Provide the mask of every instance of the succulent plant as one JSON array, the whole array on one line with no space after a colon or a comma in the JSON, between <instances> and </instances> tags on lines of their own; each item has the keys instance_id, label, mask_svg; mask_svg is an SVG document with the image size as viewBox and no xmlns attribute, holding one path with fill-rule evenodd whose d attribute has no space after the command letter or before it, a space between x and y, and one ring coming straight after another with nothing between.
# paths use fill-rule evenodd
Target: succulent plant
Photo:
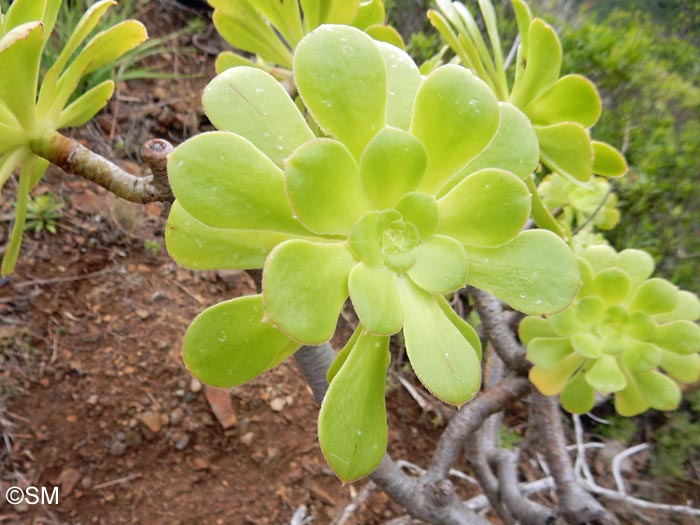
<instances>
[{"instance_id":1,"label":"succulent plant","mask_svg":"<svg viewBox=\"0 0 700 525\"><path fill-rule=\"evenodd\" d=\"M617 208L618 197L612 190L610 182L606 179L599 177L594 177L584 185L573 183L562 177L555 176L551 174L546 176L538 186L538 191L543 202L551 212L559 211L557 219L564 228L569 231L582 229L586 227L604 230L611 230L617 225L620 219L620 212Z\"/></svg>"},{"instance_id":2,"label":"succulent plant","mask_svg":"<svg viewBox=\"0 0 700 525\"><path fill-rule=\"evenodd\" d=\"M48 139L57 129L82 125L93 117L107 102L114 90L114 83L110 80L101 83L69 103L83 76L113 61L146 39L147 35L143 24L133 20L127 20L101 32L85 42L104 14L116 1L102 0L91 6L81 19L64 48L39 82L42 52L52 32L61 0L15 0L4 15L0 10L0 121L0 189L19 165L20 171L15 220L11 236L2 262L2 275L12 272L18 256L24 229L29 192L39 181L48 167L48 162L32 152L34 142Z\"/></svg>"},{"instance_id":3,"label":"succulent plant","mask_svg":"<svg viewBox=\"0 0 700 525\"><path fill-rule=\"evenodd\" d=\"M559 77L562 61L562 48L555 30L542 19L533 18L527 3L522 0L512 0L518 27L520 42L517 53L514 77L510 88L493 6L490 0L480 0L479 5L485 24L488 46L473 15L463 3L437 0L438 10L429 10L428 15L431 22L442 35L463 64L488 83L501 100L506 100L522 110L532 122L539 141L541 161L553 172L574 181L588 182L593 173L606 176L619 176L624 174L627 168L624 158L616 149L605 143L591 140L589 130L597 121L601 112L601 99L593 83L582 75L572 74Z\"/></svg>"},{"instance_id":4,"label":"succulent plant","mask_svg":"<svg viewBox=\"0 0 700 525\"><path fill-rule=\"evenodd\" d=\"M224 39L235 48L256 55L256 61L252 61L239 52L225 51L217 56L216 69L219 73L231 67L243 65L266 69L271 66L291 70L293 51L305 35L322 24L346 24L362 29L375 39L385 41L403 49L404 45L400 34L392 27L384 24L385 12L383 0L293 0L273 2L266 0L208 0L215 10L213 17L215 26Z\"/></svg>"},{"instance_id":5,"label":"succulent plant","mask_svg":"<svg viewBox=\"0 0 700 525\"><path fill-rule=\"evenodd\" d=\"M454 313L443 296L467 284L488 290L525 313L540 314L561 310L571 301L580 283L574 255L560 238L548 231L521 231L529 215L531 197L522 179L530 174L538 158L536 138L528 120L513 105L498 102L487 85L462 66L444 65L424 79L407 54L350 26L324 25L307 35L297 47L292 65L299 93L314 124L311 128L289 95L269 74L252 67L228 68L211 82L203 95L204 110L219 131L201 134L180 145L169 157L168 170L176 200L169 216L166 238L167 250L176 261L192 269L263 268L262 294L235 299L207 309L192 322L184 341L184 361L195 376L210 384L228 387L241 384L281 362L303 345L318 345L333 337L340 310L349 295L361 323L329 371L330 386L319 416L319 438L327 461L345 482L369 474L385 453L387 435L384 390L390 336L402 329L410 362L419 379L438 398L458 406L473 398L480 386L480 344L473 328ZM311 129L319 127L324 135L316 138Z\"/></svg>"},{"instance_id":6,"label":"succulent plant","mask_svg":"<svg viewBox=\"0 0 700 525\"><path fill-rule=\"evenodd\" d=\"M527 346L527 357L534 365L530 372L530 379L544 395L560 395L561 405L572 413L585 413L594 406L595 393L614 394L615 409L622 415L632 416L653 408L659 410L674 410L680 402L681 390L678 383L690 383L700 379L700 327L695 323L700 317L700 302L697 296L687 291L681 291L665 279L651 278L654 267L652 256L642 250L627 249L618 253L608 245L594 245L584 249L579 260L583 285L577 299L564 311L544 318L528 317L522 321L519 331L521 339Z\"/></svg>"}]
</instances>

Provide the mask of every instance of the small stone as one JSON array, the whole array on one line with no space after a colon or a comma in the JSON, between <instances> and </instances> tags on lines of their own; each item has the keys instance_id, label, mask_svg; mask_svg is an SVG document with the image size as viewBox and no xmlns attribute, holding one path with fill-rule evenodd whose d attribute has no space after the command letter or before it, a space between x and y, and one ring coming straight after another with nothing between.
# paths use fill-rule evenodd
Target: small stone
<instances>
[{"instance_id":1,"label":"small stone","mask_svg":"<svg viewBox=\"0 0 700 525\"><path fill-rule=\"evenodd\" d=\"M177 436L175 440L175 448L180 451L184 450L188 445L189 443L189 436L186 434L177 435Z\"/></svg>"},{"instance_id":2,"label":"small stone","mask_svg":"<svg viewBox=\"0 0 700 525\"><path fill-rule=\"evenodd\" d=\"M150 316L150 311L145 309L136 309L136 314L140 319L145 320Z\"/></svg>"},{"instance_id":3,"label":"small stone","mask_svg":"<svg viewBox=\"0 0 700 525\"><path fill-rule=\"evenodd\" d=\"M80 481L80 487L83 489L87 490L91 488L93 484L92 478L89 476L84 476Z\"/></svg>"},{"instance_id":4,"label":"small stone","mask_svg":"<svg viewBox=\"0 0 700 525\"><path fill-rule=\"evenodd\" d=\"M248 432L241 436L240 438L240 442L247 447L251 446L256 435L252 432Z\"/></svg>"},{"instance_id":5,"label":"small stone","mask_svg":"<svg viewBox=\"0 0 700 525\"><path fill-rule=\"evenodd\" d=\"M178 407L171 412L169 418L171 424L174 425L181 423L185 416L185 412L182 408Z\"/></svg>"},{"instance_id":6,"label":"small stone","mask_svg":"<svg viewBox=\"0 0 700 525\"><path fill-rule=\"evenodd\" d=\"M190 391L194 393L197 393L201 391L203 386L201 382L195 378L193 377L190 382Z\"/></svg>"},{"instance_id":7,"label":"small stone","mask_svg":"<svg viewBox=\"0 0 700 525\"><path fill-rule=\"evenodd\" d=\"M81 476L80 472L76 469L72 468L67 468L62 471L59 476L55 484L60 485L60 492L62 497L69 496L73 491Z\"/></svg>"},{"instance_id":8,"label":"small stone","mask_svg":"<svg viewBox=\"0 0 700 525\"><path fill-rule=\"evenodd\" d=\"M87 400L87 403L91 405L95 405L98 403L99 399L99 397L95 394L93 394L89 396Z\"/></svg>"},{"instance_id":9,"label":"small stone","mask_svg":"<svg viewBox=\"0 0 700 525\"><path fill-rule=\"evenodd\" d=\"M268 460L273 460L277 459L280 455L281 453L279 449L275 447L268 447L267 452L267 456Z\"/></svg>"},{"instance_id":10,"label":"small stone","mask_svg":"<svg viewBox=\"0 0 700 525\"><path fill-rule=\"evenodd\" d=\"M237 417L234 410L229 391L225 389L207 386L205 390L205 396L215 416L224 430L228 429L236 425L237 421Z\"/></svg>"},{"instance_id":11,"label":"small stone","mask_svg":"<svg viewBox=\"0 0 700 525\"><path fill-rule=\"evenodd\" d=\"M46 377L42 377L39 381L40 385L44 388L46 389L50 387L50 382L48 378Z\"/></svg>"},{"instance_id":12,"label":"small stone","mask_svg":"<svg viewBox=\"0 0 700 525\"><path fill-rule=\"evenodd\" d=\"M126 432L123 440L125 444L129 447L135 447L139 446L142 442L143 438L140 432L139 432L132 429Z\"/></svg>"},{"instance_id":13,"label":"small stone","mask_svg":"<svg viewBox=\"0 0 700 525\"><path fill-rule=\"evenodd\" d=\"M270 406L273 411L277 412L281 412L287 403L286 399L281 397L277 397L279 398L275 398L270 401Z\"/></svg>"},{"instance_id":14,"label":"small stone","mask_svg":"<svg viewBox=\"0 0 700 525\"><path fill-rule=\"evenodd\" d=\"M157 412L150 411L146 411L138 416L138 419L152 432L156 434L161 431L162 426L161 417Z\"/></svg>"},{"instance_id":15,"label":"small stone","mask_svg":"<svg viewBox=\"0 0 700 525\"><path fill-rule=\"evenodd\" d=\"M207 461L202 458L195 458L194 463L194 467L196 471L208 470L210 469L210 465Z\"/></svg>"},{"instance_id":16,"label":"small stone","mask_svg":"<svg viewBox=\"0 0 700 525\"><path fill-rule=\"evenodd\" d=\"M109 453L114 456L123 456L126 451L127 447L125 443L121 441L114 440L109 447Z\"/></svg>"}]
</instances>

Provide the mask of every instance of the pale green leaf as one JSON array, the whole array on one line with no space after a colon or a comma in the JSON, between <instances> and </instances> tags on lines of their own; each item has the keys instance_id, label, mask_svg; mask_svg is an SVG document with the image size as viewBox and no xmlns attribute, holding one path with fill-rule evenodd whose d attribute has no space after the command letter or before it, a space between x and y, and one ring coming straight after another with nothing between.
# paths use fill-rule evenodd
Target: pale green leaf
<instances>
[{"instance_id":1,"label":"pale green leaf","mask_svg":"<svg viewBox=\"0 0 700 525\"><path fill-rule=\"evenodd\" d=\"M520 231L529 217L531 197L526 185L516 176L509 172L497 169L484 169L473 174L464 179L448 193L438 201L440 224L438 230L441 234L448 235L469 246L499 246L513 239Z\"/></svg>"},{"instance_id":2,"label":"pale green leaf","mask_svg":"<svg viewBox=\"0 0 700 525\"><path fill-rule=\"evenodd\" d=\"M497 100L489 87L469 70L455 65L446 65L435 70L427 77L418 89L410 131L420 139L426 149L428 157L427 171L421 182L419 189L428 193L434 192L450 177L459 171L489 144L497 131L500 118Z\"/></svg>"},{"instance_id":3,"label":"pale green leaf","mask_svg":"<svg viewBox=\"0 0 700 525\"><path fill-rule=\"evenodd\" d=\"M482 348L481 341L478 334L471 324L470 324L457 314L443 294L436 294L435 297L441 309L446 316L475 350L478 357L480 360L482 357Z\"/></svg>"},{"instance_id":4,"label":"pale green leaf","mask_svg":"<svg viewBox=\"0 0 700 525\"><path fill-rule=\"evenodd\" d=\"M607 394L623 390L627 385L627 381L619 366L616 358L607 354L602 354L595 363L585 374L586 381L599 392L603 394Z\"/></svg>"},{"instance_id":5,"label":"pale green leaf","mask_svg":"<svg viewBox=\"0 0 700 525\"><path fill-rule=\"evenodd\" d=\"M11 111L24 129L31 130L35 121L35 101L41 51L45 37L41 23L30 22L25 26L21 26L3 37L3 42L7 39L13 40L12 44L0 52L0 97L7 109ZM12 35L18 36L16 41Z\"/></svg>"},{"instance_id":6,"label":"pale green leaf","mask_svg":"<svg viewBox=\"0 0 700 525\"><path fill-rule=\"evenodd\" d=\"M645 251L633 249L625 249L618 253L614 260L615 266L624 270L632 286L634 286L648 279L654 271L654 261L652 256Z\"/></svg>"},{"instance_id":7,"label":"pale green leaf","mask_svg":"<svg viewBox=\"0 0 700 525\"><path fill-rule=\"evenodd\" d=\"M147 32L143 24L135 20L126 20L107 29L97 34L89 41L59 78L56 87L56 93L49 97L53 99L51 106L51 112L58 115L77 87L82 76L94 71L107 64L112 62L147 39Z\"/></svg>"},{"instance_id":8,"label":"pale green leaf","mask_svg":"<svg viewBox=\"0 0 700 525\"><path fill-rule=\"evenodd\" d=\"M593 273L597 273L611 266L614 266L618 256L618 253L610 246L606 244L597 244L586 247L581 255L587 262Z\"/></svg>"},{"instance_id":9,"label":"pale green leaf","mask_svg":"<svg viewBox=\"0 0 700 525\"><path fill-rule=\"evenodd\" d=\"M416 226L422 239L427 239L437 231L439 223L439 217L437 203L434 196L419 192L411 192L404 195L396 204L395 209L400 212L405 221L410 222Z\"/></svg>"},{"instance_id":10,"label":"pale green leaf","mask_svg":"<svg viewBox=\"0 0 700 525\"><path fill-rule=\"evenodd\" d=\"M661 358L662 351L655 345L647 342L627 339L622 355L623 362L627 369L633 372L645 372L656 368Z\"/></svg>"},{"instance_id":11,"label":"pale green leaf","mask_svg":"<svg viewBox=\"0 0 700 525\"><path fill-rule=\"evenodd\" d=\"M533 340L540 337L549 338L558 337L548 320L540 317L530 316L523 319L520 323L518 329L518 335L523 344L528 345Z\"/></svg>"},{"instance_id":12,"label":"pale green leaf","mask_svg":"<svg viewBox=\"0 0 700 525\"><path fill-rule=\"evenodd\" d=\"M217 55L215 63L215 69L217 74L220 74L225 71L232 68L242 66L251 67L260 69L259 65L238 53L230 51L223 51Z\"/></svg>"},{"instance_id":13,"label":"pale green leaf","mask_svg":"<svg viewBox=\"0 0 700 525\"><path fill-rule=\"evenodd\" d=\"M406 272L412 281L424 290L433 293L447 293L460 289L465 285L468 271L467 256L461 244L452 238L440 235L436 235L416 247L416 263Z\"/></svg>"},{"instance_id":14,"label":"pale green leaf","mask_svg":"<svg viewBox=\"0 0 700 525\"><path fill-rule=\"evenodd\" d=\"M0 124L0 156L6 153L14 151L23 146L28 146L29 138L24 131L20 128L12 126L8 126L4 124ZM0 182L2 182L3 178L0 178ZM3 186L0 183L0 188Z\"/></svg>"},{"instance_id":15,"label":"pale green leaf","mask_svg":"<svg viewBox=\"0 0 700 525\"><path fill-rule=\"evenodd\" d=\"M679 387L673 380L657 371L650 371L642 373L635 374L635 380L644 399L651 408L664 411L675 410L680 403L681 397L681 391Z\"/></svg>"},{"instance_id":16,"label":"pale green leaf","mask_svg":"<svg viewBox=\"0 0 700 525\"><path fill-rule=\"evenodd\" d=\"M510 242L497 248L467 248L467 255L470 263L468 283L492 293L518 310L533 315L556 312L562 310L573 300L580 285L578 266L575 258L569 247L559 238L549 231L537 230L523 232Z\"/></svg>"},{"instance_id":17,"label":"pale green leaf","mask_svg":"<svg viewBox=\"0 0 700 525\"><path fill-rule=\"evenodd\" d=\"M171 187L183 208L199 221L216 228L271 230L286 232L308 233L294 218L285 193L282 171L267 157L244 138L229 132L209 132L195 136L176 148L168 157L168 171Z\"/></svg>"},{"instance_id":18,"label":"pale green leaf","mask_svg":"<svg viewBox=\"0 0 700 525\"><path fill-rule=\"evenodd\" d=\"M536 134L528 118L516 107L504 102L499 102L500 118L499 127L496 134L484 150L466 165L459 173L440 188L439 195L441 196L470 174L482 169L491 168L498 168L512 173L523 179L527 178L538 166L540 152Z\"/></svg>"},{"instance_id":19,"label":"pale green leaf","mask_svg":"<svg viewBox=\"0 0 700 525\"><path fill-rule=\"evenodd\" d=\"M298 147L314 137L296 106L282 86L270 75L259 69L248 67L237 67L225 71L213 79L205 89L202 99L205 112L211 121L218 129L233 132L247 139L279 166Z\"/></svg>"},{"instance_id":20,"label":"pale green leaf","mask_svg":"<svg viewBox=\"0 0 700 525\"><path fill-rule=\"evenodd\" d=\"M363 30L371 25L383 24L385 20L385 9L383 0L367 0L360 3L359 7L351 25Z\"/></svg>"},{"instance_id":21,"label":"pale green leaf","mask_svg":"<svg viewBox=\"0 0 700 525\"><path fill-rule=\"evenodd\" d=\"M252 6L268 20L276 29L286 41L293 50L304 35L299 9L299 5L297 1L284 0L280 1L258 0L249 0Z\"/></svg>"},{"instance_id":22,"label":"pale green leaf","mask_svg":"<svg viewBox=\"0 0 700 525\"><path fill-rule=\"evenodd\" d=\"M427 156L422 144L414 137L405 131L391 127L386 127L374 136L367 145L360 159L360 173L365 191L375 209L392 208L404 194L413 190L417 187L425 171Z\"/></svg>"},{"instance_id":23,"label":"pale green leaf","mask_svg":"<svg viewBox=\"0 0 700 525\"><path fill-rule=\"evenodd\" d=\"M370 36L377 41L389 44L401 50L405 51L406 47L401 35L394 27L388 25L378 24L367 27L364 31Z\"/></svg>"},{"instance_id":24,"label":"pale green leaf","mask_svg":"<svg viewBox=\"0 0 700 525\"><path fill-rule=\"evenodd\" d=\"M572 353L550 368L544 368L536 366L530 369L529 375L529 379L542 394L550 396L559 394L563 389L571 377L577 370L585 360L585 358L576 353Z\"/></svg>"},{"instance_id":25,"label":"pale green leaf","mask_svg":"<svg viewBox=\"0 0 700 525\"><path fill-rule=\"evenodd\" d=\"M17 148L4 156L0 156L0 189L2 189L9 178L13 173L16 167L22 163L24 159L28 154L28 150L21 148Z\"/></svg>"},{"instance_id":26,"label":"pale green leaf","mask_svg":"<svg viewBox=\"0 0 700 525\"><path fill-rule=\"evenodd\" d=\"M627 387L624 389L615 393L614 400L615 409L621 416L629 417L637 415L645 411L649 408L649 404L645 400L640 390L632 376L627 376Z\"/></svg>"},{"instance_id":27,"label":"pale green leaf","mask_svg":"<svg viewBox=\"0 0 700 525\"><path fill-rule=\"evenodd\" d=\"M196 317L188 329L183 342L183 357L185 364L195 377L209 385L228 388L242 384L262 373L279 352L291 346L296 349L299 345L291 341L272 325L262 322L263 314L263 303L261 294L238 298L220 303L205 310Z\"/></svg>"},{"instance_id":28,"label":"pale green leaf","mask_svg":"<svg viewBox=\"0 0 700 525\"><path fill-rule=\"evenodd\" d=\"M321 344L329 340L335 332L337 319L344 302L348 296L348 275L356 262L344 244L322 244L301 240L291 240L278 245L270 254L266 260L263 275L263 290L266 312L266 319L272 322L292 338L304 344L311 345Z\"/></svg>"},{"instance_id":29,"label":"pale green leaf","mask_svg":"<svg viewBox=\"0 0 700 525\"><path fill-rule=\"evenodd\" d=\"M458 406L464 404L477 394L481 380L481 367L477 353L470 343L446 316L434 297L419 288L406 278L401 278L400 283L401 300L404 312L404 333L407 354L414 372L426 388L434 395L445 402Z\"/></svg>"},{"instance_id":30,"label":"pale green leaf","mask_svg":"<svg viewBox=\"0 0 700 525\"><path fill-rule=\"evenodd\" d=\"M226 41L234 47L260 56L263 60L281 65L286 68L291 68L292 56L291 52L248 0L210 0L210 4L215 8L213 20L217 30Z\"/></svg>"},{"instance_id":31,"label":"pale green leaf","mask_svg":"<svg viewBox=\"0 0 700 525\"><path fill-rule=\"evenodd\" d=\"M626 300L630 290L630 282L625 272L618 268L609 268L600 272L594 277L593 286L594 293L610 305L620 304Z\"/></svg>"},{"instance_id":32,"label":"pale green leaf","mask_svg":"<svg viewBox=\"0 0 700 525\"><path fill-rule=\"evenodd\" d=\"M363 334L364 329L360 323L345 344L345 345L337 354L326 374L327 382L330 384L335 376L347 359L359 336Z\"/></svg>"},{"instance_id":33,"label":"pale green leaf","mask_svg":"<svg viewBox=\"0 0 700 525\"><path fill-rule=\"evenodd\" d=\"M575 74L562 77L525 107L524 111L535 125L550 125L562 122L575 122L586 128L592 127L599 119L602 109L601 99L594 84L584 76Z\"/></svg>"},{"instance_id":34,"label":"pale green leaf","mask_svg":"<svg viewBox=\"0 0 700 525\"><path fill-rule=\"evenodd\" d=\"M388 88L387 109L387 124L404 130L409 129L416 93L422 81L421 73L409 55L404 51L393 45L382 42L376 42L385 62L387 75Z\"/></svg>"},{"instance_id":35,"label":"pale green leaf","mask_svg":"<svg viewBox=\"0 0 700 525\"><path fill-rule=\"evenodd\" d=\"M367 332L377 335L392 335L401 329L403 322L403 314L399 294L397 274L384 266L373 268L363 263L359 263L352 270L349 275L348 285L350 297L361 324L365 327Z\"/></svg>"},{"instance_id":36,"label":"pale green leaf","mask_svg":"<svg viewBox=\"0 0 700 525\"><path fill-rule=\"evenodd\" d=\"M683 355L670 351L662 351L661 354L660 366L675 380L683 383L692 383L700 380L700 356L696 353L688 355Z\"/></svg>"},{"instance_id":37,"label":"pale green leaf","mask_svg":"<svg viewBox=\"0 0 700 525\"><path fill-rule=\"evenodd\" d=\"M574 351L586 358L595 359L601 357L602 349L599 337L591 333L576 333L571 336L571 343Z\"/></svg>"},{"instance_id":38,"label":"pale green leaf","mask_svg":"<svg viewBox=\"0 0 700 525\"><path fill-rule=\"evenodd\" d=\"M363 334L359 338L331 383L323 401L319 415L318 430L321 449L327 462L344 483L354 481L367 475L377 466L386 452L387 436L386 408L384 399L386 374L390 359L388 348L388 337L375 336Z\"/></svg>"},{"instance_id":39,"label":"pale green leaf","mask_svg":"<svg viewBox=\"0 0 700 525\"><path fill-rule=\"evenodd\" d=\"M678 288L668 281L660 278L652 278L641 284L637 290L630 306L631 311L641 311L651 315L667 313L673 310L676 306L678 302Z\"/></svg>"},{"instance_id":40,"label":"pale green leaf","mask_svg":"<svg viewBox=\"0 0 700 525\"><path fill-rule=\"evenodd\" d=\"M572 354L573 350L571 339L567 337L560 338L558 337L536 337L527 343L527 359L536 366L547 370L557 367L561 362Z\"/></svg>"},{"instance_id":41,"label":"pale green leaf","mask_svg":"<svg viewBox=\"0 0 700 525\"><path fill-rule=\"evenodd\" d=\"M331 139L319 138L308 142L297 149L285 162L285 184L290 203L297 217L309 230L323 234L349 234L354 224L370 209L365 194L357 164L351 153L342 143Z\"/></svg>"},{"instance_id":42,"label":"pale green leaf","mask_svg":"<svg viewBox=\"0 0 700 525\"><path fill-rule=\"evenodd\" d=\"M542 92L558 80L562 61L562 51L560 42L553 28L541 19L535 19L530 22L526 38L522 35L524 54L522 58L523 62L521 75L517 76L510 96L510 102L521 108L525 106Z\"/></svg>"},{"instance_id":43,"label":"pale green leaf","mask_svg":"<svg viewBox=\"0 0 700 525\"><path fill-rule=\"evenodd\" d=\"M41 100L45 97L51 98L53 90L55 89L55 82L76 50L80 47L92 31L96 28L103 16L109 8L117 4L116 0L101 0L91 5L81 18L45 76L42 82L41 93L39 99Z\"/></svg>"},{"instance_id":44,"label":"pale green leaf","mask_svg":"<svg viewBox=\"0 0 700 525\"><path fill-rule=\"evenodd\" d=\"M387 73L382 55L372 39L360 30L347 26L324 26L305 37L297 48L294 57L294 73L300 96L313 117L323 130L345 144L357 160L370 139L385 125L387 101Z\"/></svg>"},{"instance_id":45,"label":"pale green leaf","mask_svg":"<svg viewBox=\"0 0 700 525\"><path fill-rule=\"evenodd\" d=\"M5 248L0 271L0 277L4 277L13 272L20 250L23 235L31 181L33 172L36 168L37 164L35 161L36 157L25 154L21 166L17 191L17 197L13 224L9 239Z\"/></svg>"},{"instance_id":46,"label":"pale green leaf","mask_svg":"<svg viewBox=\"0 0 700 525\"><path fill-rule=\"evenodd\" d=\"M700 326L690 321L682 320L677 320L658 326L654 332L652 339L654 343L668 350L682 354L688 354L700 352Z\"/></svg>"},{"instance_id":47,"label":"pale green leaf","mask_svg":"<svg viewBox=\"0 0 700 525\"><path fill-rule=\"evenodd\" d=\"M348 246L357 259L373 267L379 266L383 264L383 259L379 237L379 212L369 212L355 223L348 239ZM401 219L399 213L392 210L393 220ZM387 210L382 214L384 215L391 210Z\"/></svg>"},{"instance_id":48,"label":"pale green leaf","mask_svg":"<svg viewBox=\"0 0 700 525\"><path fill-rule=\"evenodd\" d=\"M593 407L595 402L595 391L587 382L583 373L579 372L567 383L560 395L560 401L564 409L572 413L579 414L583 414L590 411Z\"/></svg>"},{"instance_id":49,"label":"pale green leaf","mask_svg":"<svg viewBox=\"0 0 700 525\"><path fill-rule=\"evenodd\" d=\"M211 269L243 269L262 268L267 256L274 247L287 240L300 237L299 235L275 231L219 229L208 226L194 218L184 210L179 201L175 201L172 205L165 231L166 246L169 254L178 264L188 268L200 270Z\"/></svg>"},{"instance_id":50,"label":"pale green leaf","mask_svg":"<svg viewBox=\"0 0 700 525\"><path fill-rule=\"evenodd\" d=\"M586 129L578 124L568 122L546 126L534 126L540 146L542 162L555 173L565 176L571 180L585 182L589 180L592 174L593 151L590 138Z\"/></svg>"},{"instance_id":51,"label":"pale green leaf","mask_svg":"<svg viewBox=\"0 0 700 525\"><path fill-rule=\"evenodd\" d=\"M628 168L624 155L609 144L597 141L592 141L594 157L593 162L593 173L608 177L618 177L624 175Z\"/></svg>"},{"instance_id":52,"label":"pale green leaf","mask_svg":"<svg viewBox=\"0 0 700 525\"><path fill-rule=\"evenodd\" d=\"M656 314L653 318L658 322L663 323L676 320L680 320L697 321L700 317L700 301L697 295L687 291L678 291L678 301L675 308L668 313L660 314Z\"/></svg>"},{"instance_id":53,"label":"pale green leaf","mask_svg":"<svg viewBox=\"0 0 700 525\"><path fill-rule=\"evenodd\" d=\"M56 125L56 128L71 127L81 126L90 120L104 107L114 91L114 81L107 80L90 89L63 110Z\"/></svg>"}]
</instances>

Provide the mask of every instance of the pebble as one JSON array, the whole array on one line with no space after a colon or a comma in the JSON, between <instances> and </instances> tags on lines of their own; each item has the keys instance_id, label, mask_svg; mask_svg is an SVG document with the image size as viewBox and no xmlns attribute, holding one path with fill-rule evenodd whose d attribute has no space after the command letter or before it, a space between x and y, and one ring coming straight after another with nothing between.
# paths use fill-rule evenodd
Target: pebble
<instances>
[{"instance_id":1,"label":"pebble","mask_svg":"<svg viewBox=\"0 0 700 525\"><path fill-rule=\"evenodd\" d=\"M146 411L138 416L138 419L152 432L156 434L161 431L162 426L161 417L157 412L151 411Z\"/></svg>"},{"instance_id":2,"label":"pebble","mask_svg":"<svg viewBox=\"0 0 700 525\"><path fill-rule=\"evenodd\" d=\"M178 407L171 412L169 418L171 424L174 425L181 423L185 416L185 412L182 408Z\"/></svg>"},{"instance_id":3,"label":"pebble","mask_svg":"<svg viewBox=\"0 0 700 525\"><path fill-rule=\"evenodd\" d=\"M256 435L252 432L248 432L241 436L240 439L241 443L247 447L251 446Z\"/></svg>"},{"instance_id":4,"label":"pebble","mask_svg":"<svg viewBox=\"0 0 700 525\"><path fill-rule=\"evenodd\" d=\"M280 397L276 398L275 398L270 401L270 406L273 411L277 412L281 412L287 403L287 399Z\"/></svg>"},{"instance_id":5,"label":"pebble","mask_svg":"<svg viewBox=\"0 0 700 525\"><path fill-rule=\"evenodd\" d=\"M121 456L125 454L127 447L125 443L121 441L113 440L109 447L109 453L114 456Z\"/></svg>"},{"instance_id":6,"label":"pebble","mask_svg":"<svg viewBox=\"0 0 700 525\"><path fill-rule=\"evenodd\" d=\"M190 391L194 393L197 393L201 391L203 387L202 383L200 381L193 377L191 380L190 385Z\"/></svg>"},{"instance_id":7,"label":"pebble","mask_svg":"<svg viewBox=\"0 0 700 525\"><path fill-rule=\"evenodd\" d=\"M186 434L182 434L177 437L175 443L175 448L180 451L184 450L188 445L189 443L189 436Z\"/></svg>"}]
</instances>

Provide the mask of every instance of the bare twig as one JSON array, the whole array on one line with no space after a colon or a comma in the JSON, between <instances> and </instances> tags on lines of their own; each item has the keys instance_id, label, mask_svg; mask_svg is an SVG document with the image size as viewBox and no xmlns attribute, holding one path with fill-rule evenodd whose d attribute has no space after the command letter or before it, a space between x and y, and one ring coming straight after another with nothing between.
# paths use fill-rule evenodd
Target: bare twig
<instances>
[{"instance_id":1,"label":"bare twig","mask_svg":"<svg viewBox=\"0 0 700 525\"><path fill-rule=\"evenodd\" d=\"M142 477L142 473L135 473L126 476L95 485L92 488L92 490L96 491L116 485L125 483Z\"/></svg>"},{"instance_id":2,"label":"bare twig","mask_svg":"<svg viewBox=\"0 0 700 525\"><path fill-rule=\"evenodd\" d=\"M617 491L599 486L595 481L588 466L585 455L585 449L589 448L590 443L584 443L582 427L579 422L575 426L575 432L577 456L577 463L576 476L580 483L589 491L598 495L636 507L644 509L678 513L690 516L700 516L700 509L689 506L658 503L648 501L628 495L624 489L624 481L620 483L616 477ZM619 476L619 464L623 459L648 448L648 444L639 444L622 451L613 458L612 467L614 473L617 467Z\"/></svg>"},{"instance_id":3,"label":"bare twig","mask_svg":"<svg viewBox=\"0 0 700 525\"><path fill-rule=\"evenodd\" d=\"M619 493L625 496L626 492L624 481L621 472L621 464L623 460L650 447L647 443L642 443L629 448L621 452L614 457L612 463L612 473Z\"/></svg>"},{"instance_id":4,"label":"bare twig","mask_svg":"<svg viewBox=\"0 0 700 525\"><path fill-rule=\"evenodd\" d=\"M365 484L360 491L344 509L342 513L335 519L331 523L331 525L345 525L352 516L358 509L376 489L376 484L370 480L370 481Z\"/></svg>"},{"instance_id":5,"label":"bare twig","mask_svg":"<svg viewBox=\"0 0 700 525\"><path fill-rule=\"evenodd\" d=\"M65 171L85 178L105 188L119 197L132 202L141 203L146 203L158 201L173 202L173 196L169 186L164 187L164 182L161 175L157 183L154 176L140 177L135 176L123 170L108 160L86 148L76 141L55 132L31 142L32 151Z\"/></svg>"}]
</instances>

